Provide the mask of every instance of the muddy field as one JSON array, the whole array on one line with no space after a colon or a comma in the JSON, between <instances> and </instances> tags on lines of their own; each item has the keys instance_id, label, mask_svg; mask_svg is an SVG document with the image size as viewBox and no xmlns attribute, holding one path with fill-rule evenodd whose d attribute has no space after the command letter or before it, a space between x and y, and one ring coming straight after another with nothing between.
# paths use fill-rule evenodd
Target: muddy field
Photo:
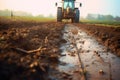
<instances>
[{"instance_id":1,"label":"muddy field","mask_svg":"<svg viewBox=\"0 0 120 80\"><path fill-rule=\"evenodd\" d=\"M40 23L30 22L32 23L24 22L16 22L12 21L14 22L1 22L0 25L0 80L25 80L23 79L30 80L28 79L33 80L37 79L44 80L48 80L43 78L49 78L47 77L49 66L55 62L56 64L58 61L58 56L60 52L59 49L60 42L62 41L61 38L61 30L63 29L64 25L65 24L59 23ZM31 53L27 53L27 51L35 51L33 50L38 50L36 51Z\"/></svg>"},{"instance_id":2,"label":"muddy field","mask_svg":"<svg viewBox=\"0 0 120 80\"><path fill-rule=\"evenodd\" d=\"M112 51L113 52L117 55L120 56L120 27L113 27L111 24L111 27L102 26L98 26L85 24L74 24L80 27L80 29L84 30L86 32L90 35L94 37L100 42L108 48L108 51Z\"/></svg>"},{"instance_id":3,"label":"muddy field","mask_svg":"<svg viewBox=\"0 0 120 80\"><path fill-rule=\"evenodd\" d=\"M60 48L61 44L68 42L62 38L63 34L62 32L66 24L66 23L46 22L41 22L43 23L38 22L34 22L10 21L3 21L1 22L0 23L0 80L80 80L78 79L74 79L67 73L61 72L55 67L59 64L64 64L59 61L59 57L61 56L65 56L67 55L62 55L60 54L61 52ZM120 56L120 28L105 27L82 24L74 24L84 31L95 37L96 37L96 39L104 45L107 46L107 50L112 51L119 56ZM76 77L78 75L77 73Z\"/></svg>"}]
</instances>

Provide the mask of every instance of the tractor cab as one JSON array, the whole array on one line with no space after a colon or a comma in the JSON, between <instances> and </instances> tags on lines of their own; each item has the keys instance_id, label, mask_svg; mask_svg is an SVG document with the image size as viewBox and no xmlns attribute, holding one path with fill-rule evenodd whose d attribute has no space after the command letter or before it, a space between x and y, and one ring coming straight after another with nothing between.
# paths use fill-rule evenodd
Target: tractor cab
<instances>
[{"instance_id":1,"label":"tractor cab","mask_svg":"<svg viewBox=\"0 0 120 80\"><path fill-rule=\"evenodd\" d=\"M63 7L65 9L69 8L74 9L75 5L74 6L74 1L72 0L64 0Z\"/></svg>"}]
</instances>

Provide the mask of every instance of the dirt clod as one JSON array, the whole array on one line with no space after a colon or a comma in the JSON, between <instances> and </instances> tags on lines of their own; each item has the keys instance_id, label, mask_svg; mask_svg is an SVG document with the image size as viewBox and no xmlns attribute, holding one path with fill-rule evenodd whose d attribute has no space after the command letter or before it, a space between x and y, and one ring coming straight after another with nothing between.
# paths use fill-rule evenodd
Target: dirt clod
<instances>
[{"instance_id":1,"label":"dirt clod","mask_svg":"<svg viewBox=\"0 0 120 80\"><path fill-rule=\"evenodd\" d=\"M99 70L99 74L104 74L104 72L101 68L101 70Z\"/></svg>"}]
</instances>

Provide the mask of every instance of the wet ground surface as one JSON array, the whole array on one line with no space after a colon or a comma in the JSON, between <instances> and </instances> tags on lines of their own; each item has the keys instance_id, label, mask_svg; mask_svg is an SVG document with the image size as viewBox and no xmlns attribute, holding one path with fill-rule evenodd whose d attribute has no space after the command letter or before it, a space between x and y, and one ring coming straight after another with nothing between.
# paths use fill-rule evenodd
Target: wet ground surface
<instances>
[{"instance_id":1,"label":"wet ground surface","mask_svg":"<svg viewBox=\"0 0 120 80\"><path fill-rule=\"evenodd\" d=\"M64 38L67 42L61 45L61 48L60 48L63 52L61 53L62 57L60 57L60 62L61 60L62 64L59 64L58 69L59 67L59 70L73 75L77 73L77 76L74 76L77 77L78 77L79 74L79 78L77 79L70 79L73 80L79 80L81 79L80 68L81 70L81 65L83 65L83 69L86 70L86 74L85 76L87 80L119 80L120 78L119 73L120 75L120 58L114 55L109 51L107 51L107 48L103 46L95 40L95 38L90 36L81 30L77 27L70 24L69 24L67 25L66 25L63 31L63 40ZM79 61L78 56L80 56L82 64Z\"/></svg>"},{"instance_id":2,"label":"wet ground surface","mask_svg":"<svg viewBox=\"0 0 120 80\"><path fill-rule=\"evenodd\" d=\"M98 42L100 42L100 43L108 48L108 50L109 50L113 51L111 52L118 56L120 56L120 24L119 27L115 27L112 25L108 27L106 26L97 26L93 24L94 25L90 24L92 25L88 24L74 24L77 26L82 30L84 31L93 37L95 37Z\"/></svg>"},{"instance_id":3,"label":"wet ground surface","mask_svg":"<svg viewBox=\"0 0 120 80\"><path fill-rule=\"evenodd\" d=\"M68 24L64 23L46 22L38 22L30 21L32 22L24 21L12 21L6 20L8 21L0 21L0 80L86 80L84 79L91 80L119 80L120 78L119 76L120 72L120 58L119 58L110 51L110 49L115 52L119 52L119 29L115 29L113 34L111 31L110 35L104 31L100 32L108 35L107 39L103 34L99 35L100 31L99 33L101 26L98 30L98 27L88 28L90 27L84 24ZM98 42L96 37L91 36L89 35L94 34L94 31L101 39L101 35L103 37L102 40L105 40L106 44L110 45L111 48L105 47L99 43ZM114 40L116 39L117 40L113 42L114 44L110 42ZM107 28L103 27L101 28L105 29L107 32ZM113 38L109 40L108 40L111 36ZM85 33L84 31L88 32L89 34ZM108 28L108 31L112 29ZM83 25L84 27L86 29L83 29ZM76 25L78 26L73 26Z\"/></svg>"}]
</instances>

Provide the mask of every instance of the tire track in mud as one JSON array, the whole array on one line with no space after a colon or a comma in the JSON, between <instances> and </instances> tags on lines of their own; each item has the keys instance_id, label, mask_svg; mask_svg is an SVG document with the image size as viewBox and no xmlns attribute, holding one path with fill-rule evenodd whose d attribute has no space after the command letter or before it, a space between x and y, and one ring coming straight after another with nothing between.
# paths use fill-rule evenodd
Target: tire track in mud
<instances>
[{"instance_id":1,"label":"tire track in mud","mask_svg":"<svg viewBox=\"0 0 120 80\"><path fill-rule=\"evenodd\" d=\"M67 42L63 44L62 44L60 48L62 51L60 59L59 57L60 63L58 66L58 69L59 71L64 73L70 76L60 77L63 78L59 80L69 80L67 79L74 80L119 80L120 78L118 74L120 74L120 58L119 58L110 52L108 52L106 51L106 47L103 46L99 43L92 37L87 34L81 30L76 26L70 24L66 24L68 25L65 25L63 32L62 30L63 35L63 39Z\"/></svg>"}]
</instances>

